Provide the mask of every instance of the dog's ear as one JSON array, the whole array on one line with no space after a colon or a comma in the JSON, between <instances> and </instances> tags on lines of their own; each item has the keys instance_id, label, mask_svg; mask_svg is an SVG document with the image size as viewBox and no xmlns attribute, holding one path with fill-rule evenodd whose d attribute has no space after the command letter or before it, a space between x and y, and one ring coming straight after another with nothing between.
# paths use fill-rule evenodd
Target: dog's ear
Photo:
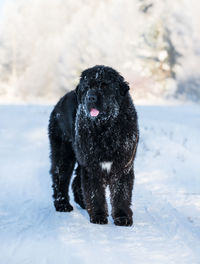
<instances>
[{"instance_id":1,"label":"dog's ear","mask_svg":"<svg viewBox=\"0 0 200 264\"><path fill-rule=\"evenodd\" d=\"M79 86L78 84L75 90L77 96L77 100L79 104L81 100L80 90L79 92L80 88L79 90Z\"/></svg>"},{"instance_id":2,"label":"dog's ear","mask_svg":"<svg viewBox=\"0 0 200 264\"><path fill-rule=\"evenodd\" d=\"M130 89L128 83L124 81L123 81L121 82L120 83L120 94L123 96L127 95L126 94Z\"/></svg>"}]
</instances>

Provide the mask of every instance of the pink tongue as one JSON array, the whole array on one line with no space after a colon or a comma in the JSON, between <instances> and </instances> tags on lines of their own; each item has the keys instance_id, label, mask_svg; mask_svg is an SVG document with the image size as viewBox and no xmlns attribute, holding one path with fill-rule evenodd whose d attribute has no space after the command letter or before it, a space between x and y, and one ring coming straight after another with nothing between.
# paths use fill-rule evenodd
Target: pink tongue
<instances>
[{"instance_id":1,"label":"pink tongue","mask_svg":"<svg viewBox=\"0 0 200 264\"><path fill-rule=\"evenodd\" d=\"M98 116L99 112L97 109L92 108L90 111L90 115L95 117Z\"/></svg>"}]
</instances>

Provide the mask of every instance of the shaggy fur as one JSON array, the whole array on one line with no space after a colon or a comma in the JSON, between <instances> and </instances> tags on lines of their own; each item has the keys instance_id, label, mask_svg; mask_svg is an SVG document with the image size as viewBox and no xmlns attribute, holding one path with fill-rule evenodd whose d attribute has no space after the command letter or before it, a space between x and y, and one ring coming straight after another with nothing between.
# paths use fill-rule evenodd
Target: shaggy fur
<instances>
[{"instance_id":1,"label":"shaggy fur","mask_svg":"<svg viewBox=\"0 0 200 264\"><path fill-rule=\"evenodd\" d=\"M91 223L106 224L108 213L105 195L105 189L108 184L110 189L112 209L112 216L116 225L122 225L127 226L132 225L132 212L131 207L132 192L134 180L134 163L139 136L137 117L136 111L129 93L129 87L120 74L112 68L103 66L96 66L84 71L81 76L79 84L75 90L68 93L58 102L51 114L49 125L49 135L51 151L51 172L53 183L53 192L54 204L57 211L66 212L73 210L73 208L69 202L68 190L71 177L76 161L78 165L75 172L76 175L73 181L72 186L75 201L83 208L87 210ZM97 116L91 116L91 109L96 109L100 112Z\"/></svg>"}]
</instances>

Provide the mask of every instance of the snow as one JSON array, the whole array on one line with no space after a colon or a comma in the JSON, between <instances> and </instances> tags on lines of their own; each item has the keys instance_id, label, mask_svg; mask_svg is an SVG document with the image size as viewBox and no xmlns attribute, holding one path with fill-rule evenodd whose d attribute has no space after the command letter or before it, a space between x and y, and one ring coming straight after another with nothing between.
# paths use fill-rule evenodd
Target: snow
<instances>
[{"instance_id":1,"label":"snow","mask_svg":"<svg viewBox=\"0 0 200 264\"><path fill-rule=\"evenodd\" d=\"M136 178L133 196L134 227L119 227L114 225L110 216L108 225L95 225L90 223L87 213L74 203L72 193L70 193L71 199L74 209L71 213L59 213L54 210L52 200L51 180L49 173L49 149L47 133L48 118L53 106L43 106L25 105L17 106L5 105L0 107L0 117L1 121L0 132L0 184L1 188L0 197L0 264L18 264L37 263L44 264L67 263L97 263L149 263L168 263L191 263L195 264L200 263L200 170L199 155L200 143L199 139L200 119L200 108L196 106L137 106L141 136L135 166Z\"/></svg>"}]
</instances>

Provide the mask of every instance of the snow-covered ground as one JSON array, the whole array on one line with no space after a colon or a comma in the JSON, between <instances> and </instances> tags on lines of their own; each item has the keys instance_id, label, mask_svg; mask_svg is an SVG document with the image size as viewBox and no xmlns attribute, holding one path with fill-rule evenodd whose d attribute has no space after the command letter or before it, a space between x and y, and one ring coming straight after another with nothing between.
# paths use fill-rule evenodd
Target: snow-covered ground
<instances>
[{"instance_id":1,"label":"snow-covered ground","mask_svg":"<svg viewBox=\"0 0 200 264\"><path fill-rule=\"evenodd\" d=\"M71 199L75 210L70 213L58 213L54 210L51 197L52 193L49 171L49 149L47 133L47 127L49 114L52 108L51 106L8 106L0 106L0 187L0 264L25 264L86 263L110 263L129 264L134 263L161 264L182 263L195 264L200 263L200 142L199 138L200 122L200 109L196 106L138 106L141 137L136 163L136 178L133 197L134 227L117 227L109 217L109 224L105 226L90 224L87 213L76 205L71 194Z\"/></svg>"}]
</instances>

